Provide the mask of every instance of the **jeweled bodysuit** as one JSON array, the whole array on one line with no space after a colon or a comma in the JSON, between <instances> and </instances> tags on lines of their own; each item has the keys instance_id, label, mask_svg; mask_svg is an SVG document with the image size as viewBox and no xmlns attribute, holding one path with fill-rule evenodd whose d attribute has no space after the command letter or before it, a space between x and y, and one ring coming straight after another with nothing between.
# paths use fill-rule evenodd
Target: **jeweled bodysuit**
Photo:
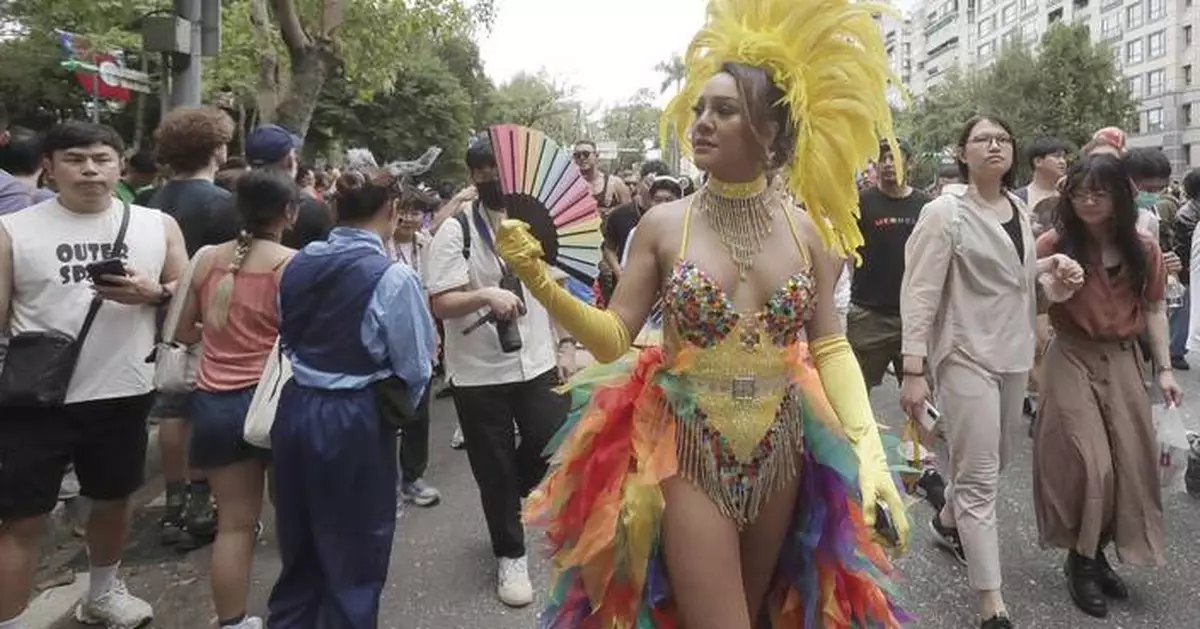
<instances>
[{"instance_id":1,"label":"jeweled bodysuit","mask_svg":"<svg viewBox=\"0 0 1200 629\"><path fill-rule=\"evenodd\" d=\"M679 425L677 434L679 474L704 489L725 516L734 520L741 529L755 520L762 505L774 491L787 485L796 476L802 445L802 415L786 357L788 347L796 343L814 310L814 283L810 267L794 275L771 295L758 312L740 313L726 293L702 268L686 257L692 210L689 206L684 221L684 233L678 261L664 291L665 343L675 365L686 365L685 371L666 370L659 377L680 380L663 388L682 391L694 403L673 405ZM795 231L794 219L785 214L800 252L807 252Z\"/></svg>"}]
</instances>

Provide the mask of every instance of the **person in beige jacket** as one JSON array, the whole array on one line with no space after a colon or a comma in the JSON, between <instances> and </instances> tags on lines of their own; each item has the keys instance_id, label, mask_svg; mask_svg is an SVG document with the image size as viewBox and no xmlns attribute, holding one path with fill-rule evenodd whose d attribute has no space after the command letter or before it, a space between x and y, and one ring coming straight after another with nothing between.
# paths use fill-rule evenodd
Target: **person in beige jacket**
<instances>
[{"instance_id":1,"label":"person in beige jacket","mask_svg":"<svg viewBox=\"0 0 1200 629\"><path fill-rule=\"evenodd\" d=\"M950 457L946 506L931 520L936 540L967 565L969 586L978 593L982 629L1010 629L1012 625L1001 595L1001 576L995 506L999 474L1009 455L1008 440L1020 422L1025 389L1034 356L1037 273L1048 270L1052 276L1082 280L1082 269L1060 253L1039 262L1025 204L1013 194L1015 138L1008 124L993 117L977 116L968 121L961 132L956 157L966 185L950 188L925 207L906 247L906 265L901 294L903 377L901 403L912 418L924 412L930 389L925 377L933 380Z\"/></svg>"}]
</instances>

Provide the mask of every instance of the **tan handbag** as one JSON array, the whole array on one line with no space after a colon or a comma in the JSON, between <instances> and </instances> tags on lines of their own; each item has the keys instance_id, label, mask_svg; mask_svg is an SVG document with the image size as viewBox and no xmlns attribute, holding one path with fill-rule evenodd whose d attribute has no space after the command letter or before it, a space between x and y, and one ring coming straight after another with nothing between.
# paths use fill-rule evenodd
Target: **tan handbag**
<instances>
[{"instance_id":1,"label":"tan handbag","mask_svg":"<svg viewBox=\"0 0 1200 629\"><path fill-rule=\"evenodd\" d=\"M169 306L162 331L162 340L156 346L154 356L155 367L154 384L156 390L163 393L179 395L189 393L193 390L202 353L202 343L197 343L190 346L177 342L175 339L183 307L189 297L195 268L198 262L211 246L205 246L198 251L188 263L177 285L176 293Z\"/></svg>"}]
</instances>

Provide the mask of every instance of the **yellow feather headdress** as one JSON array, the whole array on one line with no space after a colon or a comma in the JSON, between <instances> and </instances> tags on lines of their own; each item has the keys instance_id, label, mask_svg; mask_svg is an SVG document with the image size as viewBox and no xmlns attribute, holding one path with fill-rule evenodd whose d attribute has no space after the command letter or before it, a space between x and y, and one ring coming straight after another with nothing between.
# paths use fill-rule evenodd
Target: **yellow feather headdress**
<instances>
[{"instance_id":1,"label":"yellow feather headdress","mask_svg":"<svg viewBox=\"0 0 1200 629\"><path fill-rule=\"evenodd\" d=\"M693 154L686 132L695 118L692 110L708 80L720 72L724 63L736 63L766 70L784 94L783 101L791 108L797 147L790 162L782 166L789 190L807 208L827 245L840 256L852 256L863 241L857 225L858 203L856 176L878 157L881 139L887 141L894 155L899 155L887 93L889 84L900 85L892 72L875 15L896 13L887 5L847 0L709 0L707 23L694 37L687 51L685 85L664 111L661 130L665 141L674 132L687 155Z\"/></svg>"}]
</instances>

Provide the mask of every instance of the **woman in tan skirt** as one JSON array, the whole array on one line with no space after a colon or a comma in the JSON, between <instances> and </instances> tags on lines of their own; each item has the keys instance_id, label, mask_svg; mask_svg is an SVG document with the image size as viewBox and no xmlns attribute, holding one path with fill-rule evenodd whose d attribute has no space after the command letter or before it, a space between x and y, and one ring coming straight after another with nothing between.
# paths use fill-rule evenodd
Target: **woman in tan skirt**
<instances>
[{"instance_id":1,"label":"woman in tan skirt","mask_svg":"<svg viewBox=\"0 0 1200 629\"><path fill-rule=\"evenodd\" d=\"M1112 542L1122 563L1162 565L1164 526L1157 466L1157 444L1149 397L1144 385L1144 362L1136 337L1148 328L1158 384L1169 404L1178 404L1182 395L1171 371L1164 304L1165 272L1162 254L1155 238L1136 229L1137 212L1132 185L1118 158L1097 154L1074 165L1068 174L1054 229L1037 239L1038 255L1063 253L1082 263L1087 277L1076 291L1057 295L1048 286L1049 314L1055 334L1042 366L1052 377L1043 382L1034 437L1034 493L1040 536L1043 545L1067 549L1066 574L1070 596L1082 611L1097 618L1107 616L1107 598L1127 598L1128 590L1107 560L1103 549Z\"/></svg>"}]
</instances>

